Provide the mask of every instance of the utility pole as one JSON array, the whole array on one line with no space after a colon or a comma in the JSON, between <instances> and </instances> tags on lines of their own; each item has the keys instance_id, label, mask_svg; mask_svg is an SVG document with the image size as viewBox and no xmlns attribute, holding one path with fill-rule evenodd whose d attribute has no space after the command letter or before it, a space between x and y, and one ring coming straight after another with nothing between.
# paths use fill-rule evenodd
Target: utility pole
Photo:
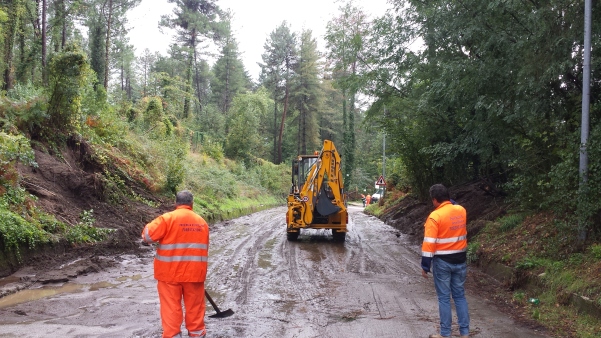
<instances>
[{"instance_id":1,"label":"utility pole","mask_svg":"<svg viewBox=\"0 0 601 338\"><path fill-rule=\"evenodd\" d=\"M588 171L588 153L587 148L589 133L589 120L590 98L590 82L591 60L591 42L592 0L585 0L584 27L583 73L582 100L582 110L581 133L580 160L579 172L580 178L579 193L581 198L586 198L585 193L587 191ZM583 243L586 239L586 222L582 214L583 210L580 210L579 221L578 238ZM583 203L579 203L581 206Z\"/></svg>"},{"instance_id":2,"label":"utility pole","mask_svg":"<svg viewBox=\"0 0 601 338\"><path fill-rule=\"evenodd\" d=\"M386 173L385 169L386 161L386 151L385 153L386 145L386 132L384 129L383 136L383 151L382 170L382 176L384 179L384 181L386 177L385 173ZM383 198L385 194L386 186L384 186L384 188L382 190L382 198ZM384 105L384 118L386 118L386 108Z\"/></svg>"}]
</instances>

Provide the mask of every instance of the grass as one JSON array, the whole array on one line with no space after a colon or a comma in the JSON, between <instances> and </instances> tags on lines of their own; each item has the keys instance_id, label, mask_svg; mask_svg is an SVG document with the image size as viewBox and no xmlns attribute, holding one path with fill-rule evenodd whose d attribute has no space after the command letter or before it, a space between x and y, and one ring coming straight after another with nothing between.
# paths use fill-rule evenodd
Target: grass
<instances>
[{"instance_id":1,"label":"grass","mask_svg":"<svg viewBox=\"0 0 601 338\"><path fill-rule=\"evenodd\" d=\"M487 261L496 261L513 268L517 275L522 276L511 288L515 290L510 300L521 307L526 315L548 328L551 335L555 337L577 337L582 338L597 337L601 329L601 319L585 313L580 313L570 300L574 295L585 296L595 303L601 314L601 249L597 239L592 239L584 249L577 250L575 230L559 221L549 214L539 214L528 216L517 214L506 216L488 224L473 240L482 243L477 251L478 257ZM540 298L540 304L536 305L526 302L530 298Z\"/></svg>"}]
</instances>

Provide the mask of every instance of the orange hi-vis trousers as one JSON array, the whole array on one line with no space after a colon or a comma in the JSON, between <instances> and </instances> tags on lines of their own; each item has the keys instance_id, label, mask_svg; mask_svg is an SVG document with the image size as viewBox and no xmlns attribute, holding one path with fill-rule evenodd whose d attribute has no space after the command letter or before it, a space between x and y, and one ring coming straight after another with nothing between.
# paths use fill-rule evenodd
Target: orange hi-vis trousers
<instances>
[{"instance_id":1,"label":"orange hi-vis trousers","mask_svg":"<svg viewBox=\"0 0 601 338\"><path fill-rule=\"evenodd\" d=\"M158 281L157 289L158 289L160 304L160 312L163 330L163 338L181 337L181 326L183 318L182 303L182 297L184 302L185 312L185 324L189 337L204 337L206 333L204 319L206 307L204 293L205 291L204 282L170 282Z\"/></svg>"}]
</instances>

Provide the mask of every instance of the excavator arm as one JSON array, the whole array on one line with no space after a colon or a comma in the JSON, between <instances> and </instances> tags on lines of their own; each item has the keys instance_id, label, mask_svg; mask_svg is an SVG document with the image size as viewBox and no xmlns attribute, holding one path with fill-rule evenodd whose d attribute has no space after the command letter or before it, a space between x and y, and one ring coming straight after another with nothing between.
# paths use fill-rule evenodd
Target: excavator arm
<instances>
[{"instance_id":1,"label":"excavator arm","mask_svg":"<svg viewBox=\"0 0 601 338\"><path fill-rule=\"evenodd\" d=\"M327 228L346 233L346 222L347 214L341 168L341 161L340 156L332 141L325 140L321 151L307 173L303 185L298 187L293 177L293 186L287 200L288 204L287 221L288 232L298 234L298 229L310 227L315 228ZM306 158L299 157L298 163Z\"/></svg>"}]
</instances>

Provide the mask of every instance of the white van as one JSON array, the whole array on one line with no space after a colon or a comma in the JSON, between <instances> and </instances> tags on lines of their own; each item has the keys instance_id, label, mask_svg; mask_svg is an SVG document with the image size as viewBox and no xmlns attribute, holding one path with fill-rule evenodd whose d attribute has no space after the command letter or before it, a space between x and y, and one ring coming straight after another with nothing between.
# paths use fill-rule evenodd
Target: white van
<instances>
[{"instance_id":1,"label":"white van","mask_svg":"<svg viewBox=\"0 0 601 338\"><path fill-rule=\"evenodd\" d=\"M384 188L379 188L375 193L371 195L371 203L376 202L384 196Z\"/></svg>"}]
</instances>

